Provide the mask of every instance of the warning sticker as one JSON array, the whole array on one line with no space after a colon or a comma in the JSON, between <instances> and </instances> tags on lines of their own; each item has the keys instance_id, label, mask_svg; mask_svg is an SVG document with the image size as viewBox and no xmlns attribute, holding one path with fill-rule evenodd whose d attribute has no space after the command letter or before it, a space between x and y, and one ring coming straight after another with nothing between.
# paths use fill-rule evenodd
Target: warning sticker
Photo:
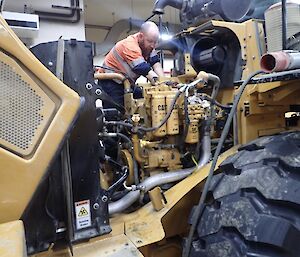
<instances>
[{"instance_id":1,"label":"warning sticker","mask_svg":"<svg viewBox=\"0 0 300 257\"><path fill-rule=\"evenodd\" d=\"M90 201L88 200L83 200L85 201L75 202L76 224L77 229L81 229L86 227L91 226L91 220L90 205Z\"/></svg>"}]
</instances>

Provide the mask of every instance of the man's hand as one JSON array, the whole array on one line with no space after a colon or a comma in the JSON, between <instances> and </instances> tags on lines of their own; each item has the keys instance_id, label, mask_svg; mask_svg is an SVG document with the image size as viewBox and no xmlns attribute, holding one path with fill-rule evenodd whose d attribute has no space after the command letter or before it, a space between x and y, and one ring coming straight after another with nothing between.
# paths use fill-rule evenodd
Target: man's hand
<instances>
[{"instance_id":1,"label":"man's hand","mask_svg":"<svg viewBox=\"0 0 300 257\"><path fill-rule=\"evenodd\" d=\"M156 83L158 80L158 75L152 70L150 70L147 75L148 76L146 76L148 80L149 80L152 85L156 85Z\"/></svg>"}]
</instances>

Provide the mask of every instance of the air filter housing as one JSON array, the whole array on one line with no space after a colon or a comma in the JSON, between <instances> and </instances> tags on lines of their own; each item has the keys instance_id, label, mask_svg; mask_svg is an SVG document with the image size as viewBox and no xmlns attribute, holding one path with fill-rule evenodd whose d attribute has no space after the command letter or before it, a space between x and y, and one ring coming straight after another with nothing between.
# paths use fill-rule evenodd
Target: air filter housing
<instances>
[{"instance_id":1,"label":"air filter housing","mask_svg":"<svg viewBox=\"0 0 300 257\"><path fill-rule=\"evenodd\" d=\"M281 3L278 3L271 6L265 13L266 30L268 50L270 52L279 51L283 50L282 47L282 12ZM287 39L291 40L296 35L300 32L300 6L299 1L287 1L286 7L287 13L286 18L287 16Z\"/></svg>"}]
</instances>

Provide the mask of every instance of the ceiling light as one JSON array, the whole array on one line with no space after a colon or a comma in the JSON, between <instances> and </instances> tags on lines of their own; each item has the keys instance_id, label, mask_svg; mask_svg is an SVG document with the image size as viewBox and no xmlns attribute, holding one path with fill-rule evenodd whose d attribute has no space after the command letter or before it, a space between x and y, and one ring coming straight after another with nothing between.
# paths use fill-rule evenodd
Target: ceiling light
<instances>
[{"instance_id":1,"label":"ceiling light","mask_svg":"<svg viewBox=\"0 0 300 257\"><path fill-rule=\"evenodd\" d=\"M167 41L172 39L172 35L168 34L162 34L161 33L160 38L162 41Z\"/></svg>"}]
</instances>

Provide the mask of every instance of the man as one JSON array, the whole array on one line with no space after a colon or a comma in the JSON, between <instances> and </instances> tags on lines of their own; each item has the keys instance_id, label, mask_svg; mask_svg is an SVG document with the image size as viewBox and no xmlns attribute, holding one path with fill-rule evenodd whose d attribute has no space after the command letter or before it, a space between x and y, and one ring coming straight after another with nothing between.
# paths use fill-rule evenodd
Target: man
<instances>
[{"instance_id":1,"label":"man","mask_svg":"<svg viewBox=\"0 0 300 257\"><path fill-rule=\"evenodd\" d=\"M161 66L159 57L155 51L156 46L159 38L159 32L158 28L154 22L146 21L148 22L143 23L138 33L131 35L117 43L106 56L104 60L103 66L108 68L101 71L104 72L120 71L128 76L132 82L135 82L141 75L147 78L153 85L158 77L163 76L163 70ZM124 90L123 85L120 81L110 80L100 81L102 87L105 92L110 95L115 102L121 105L124 105ZM111 105L104 103L104 107L111 107Z\"/></svg>"}]
</instances>

